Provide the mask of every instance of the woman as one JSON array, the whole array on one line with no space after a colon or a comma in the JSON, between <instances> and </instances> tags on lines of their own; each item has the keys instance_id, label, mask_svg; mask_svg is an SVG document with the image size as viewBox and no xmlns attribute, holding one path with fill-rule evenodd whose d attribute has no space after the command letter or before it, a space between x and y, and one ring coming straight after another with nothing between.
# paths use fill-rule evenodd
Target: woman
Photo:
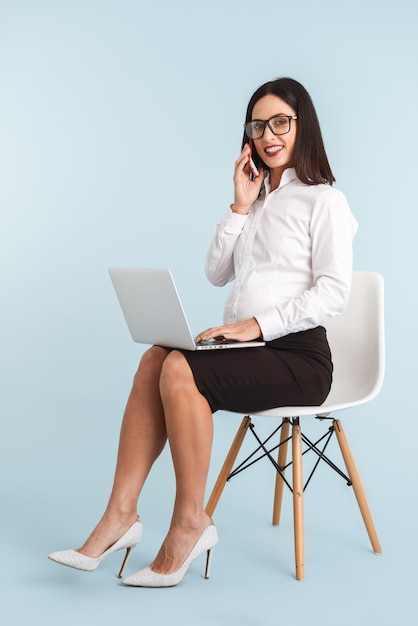
<instances>
[{"instance_id":1,"label":"woman","mask_svg":"<svg viewBox=\"0 0 418 626\"><path fill-rule=\"evenodd\" d=\"M317 116L309 94L300 83L287 77L266 83L255 92L248 105L241 153L234 166L234 200L217 230L207 256L206 270L209 280L217 286L235 280L225 308L224 325L202 331L196 340L201 341L218 337L246 341L262 337L266 343L265 347L231 350L192 352L152 347L143 356L136 374L123 418L114 484L106 511L87 541L78 549L50 554L51 560L80 569L93 570L109 554L120 549L127 550L120 577L131 549L140 541L142 528L137 512L137 501L149 471L168 439L176 477L176 494L170 528L158 554L150 566L124 579L125 584L137 586L172 586L181 581L192 561L204 551L209 555L217 540L216 528L203 509L212 440L212 413L219 409L248 412L286 405L321 404L329 393L332 376L332 363L323 322L344 309L349 296L352 267L352 242L357 226L343 195L332 187L334 179L324 148ZM251 143L258 176L250 172Z\"/></svg>"}]
</instances>

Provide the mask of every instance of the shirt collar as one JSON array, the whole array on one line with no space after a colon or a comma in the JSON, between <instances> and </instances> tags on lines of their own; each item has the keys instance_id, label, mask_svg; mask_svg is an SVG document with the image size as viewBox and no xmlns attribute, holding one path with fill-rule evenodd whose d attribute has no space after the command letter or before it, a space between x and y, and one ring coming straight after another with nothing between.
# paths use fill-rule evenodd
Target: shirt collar
<instances>
[{"instance_id":1,"label":"shirt collar","mask_svg":"<svg viewBox=\"0 0 418 626\"><path fill-rule=\"evenodd\" d=\"M279 189L293 181L297 179L296 171L295 168L287 168L283 173L281 179L278 189ZM266 194L270 194L270 177L267 173L264 183L266 190Z\"/></svg>"}]
</instances>

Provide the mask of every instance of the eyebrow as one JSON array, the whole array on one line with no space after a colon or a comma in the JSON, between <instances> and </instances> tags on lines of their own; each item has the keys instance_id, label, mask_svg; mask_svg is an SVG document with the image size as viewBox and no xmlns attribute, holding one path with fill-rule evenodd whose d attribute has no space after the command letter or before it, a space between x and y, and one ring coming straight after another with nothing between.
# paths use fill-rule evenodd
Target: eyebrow
<instances>
[{"instance_id":1,"label":"eyebrow","mask_svg":"<svg viewBox=\"0 0 418 626\"><path fill-rule=\"evenodd\" d=\"M249 121L266 121L278 116L286 116L291 114L283 113L276 113L265 120L261 118L253 118Z\"/></svg>"}]
</instances>

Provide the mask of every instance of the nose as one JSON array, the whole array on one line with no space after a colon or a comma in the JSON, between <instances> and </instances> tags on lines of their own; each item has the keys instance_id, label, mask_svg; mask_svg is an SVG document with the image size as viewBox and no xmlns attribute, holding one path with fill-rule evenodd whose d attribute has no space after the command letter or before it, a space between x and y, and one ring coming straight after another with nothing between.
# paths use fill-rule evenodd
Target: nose
<instances>
[{"instance_id":1,"label":"nose","mask_svg":"<svg viewBox=\"0 0 418 626\"><path fill-rule=\"evenodd\" d=\"M269 125L270 124L266 124L263 136L264 139L272 140L271 139L276 137L276 136L271 129Z\"/></svg>"}]
</instances>

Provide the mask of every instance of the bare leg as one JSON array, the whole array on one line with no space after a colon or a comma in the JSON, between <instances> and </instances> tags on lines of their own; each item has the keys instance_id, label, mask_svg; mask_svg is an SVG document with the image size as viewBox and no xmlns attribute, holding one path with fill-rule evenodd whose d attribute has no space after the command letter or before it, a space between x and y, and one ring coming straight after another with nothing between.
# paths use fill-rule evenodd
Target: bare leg
<instances>
[{"instance_id":1,"label":"bare leg","mask_svg":"<svg viewBox=\"0 0 418 626\"><path fill-rule=\"evenodd\" d=\"M173 350L164 361L160 381L160 393L164 410L166 429L176 476L176 495L170 529L152 566L152 570L164 574L176 571L190 552L205 527L211 522L204 510L204 497L209 465L213 434L213 423L211 411L208 403L198 390L195 384L193 375L183 354Z\"/></svg>"},{"instance_id":2,"label":"bare leg","mask_svg":"<svg viewBox=\"0 0 418 626\"><path fill-rule=\"evenodd\" d=\"M113 487L107 508L101 520L79 551L89 556L98 556L118 539L137 519L137 501L143 485L152 465L161 452L165 445L167 438L163 409L160 396L159 383L162 366L170 351L154 346L144 354L135 377L123 418L120 437L118 456Z\"/></svg>"}]
</instances>

